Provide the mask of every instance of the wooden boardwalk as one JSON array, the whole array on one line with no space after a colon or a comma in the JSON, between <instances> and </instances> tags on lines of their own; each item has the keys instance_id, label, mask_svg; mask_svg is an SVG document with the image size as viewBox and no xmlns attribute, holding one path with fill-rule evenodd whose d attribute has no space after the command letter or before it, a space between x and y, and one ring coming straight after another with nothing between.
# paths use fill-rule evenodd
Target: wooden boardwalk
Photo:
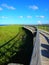
<instances>
[{"instance_id":1,"label":"wooden boardwalk","mask_svg":"<svg viewBox=\"0 0 49 65\"><path fill-rule=\"evenodd\" d=\"M41 65L49 65L49 35L48 35L44 33L40 34L39 33L40 39L41 49L40 47L41 51Z\"/></svg>"}]
</instances>

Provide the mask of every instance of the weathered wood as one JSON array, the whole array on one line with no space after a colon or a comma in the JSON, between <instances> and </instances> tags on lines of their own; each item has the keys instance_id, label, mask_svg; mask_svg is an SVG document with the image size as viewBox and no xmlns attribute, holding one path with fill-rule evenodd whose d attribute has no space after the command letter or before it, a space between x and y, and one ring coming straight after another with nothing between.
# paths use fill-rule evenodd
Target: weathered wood
<instances>
[{"instance_id":1,"label":"weathered wood","mask_svg":"<svg viewBox=\"0 0 49 65\"><path fill-rule=\"evenodd\" d=\"M41 57L40 47L39 34L39 32L37 31L35 43L34 42L34 47L31 60L30 65L41 65L41 61L40 58L41 60L40 55Z\"/></svg>"}]
</instances>

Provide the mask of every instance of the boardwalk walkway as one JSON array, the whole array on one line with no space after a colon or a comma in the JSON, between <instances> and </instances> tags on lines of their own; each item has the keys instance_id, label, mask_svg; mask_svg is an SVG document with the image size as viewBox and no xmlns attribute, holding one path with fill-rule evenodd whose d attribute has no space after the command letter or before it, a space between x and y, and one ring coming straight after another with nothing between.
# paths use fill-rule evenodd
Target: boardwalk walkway
<instances>
[{"instance_id":1,"label":"boardwalk walkway","mask_svg":"<svg viewBox=\"0 0 49 65\"><path fill-rule=\"evenodd\" d=\"M49 35L44 33L40 33L42 34L39 34L40 38L41 50L41 65L49 65ZM41 32L41 31L40 30L40 32Z\"/></svg>"}]
</instances>

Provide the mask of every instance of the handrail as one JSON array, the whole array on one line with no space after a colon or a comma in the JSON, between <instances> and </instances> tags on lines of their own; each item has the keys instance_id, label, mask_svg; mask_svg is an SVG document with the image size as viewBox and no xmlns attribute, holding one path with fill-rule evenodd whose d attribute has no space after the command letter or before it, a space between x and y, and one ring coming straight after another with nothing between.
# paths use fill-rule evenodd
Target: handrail
<instances>
[{"instance_id":1,"label":"handrail","mask_svg":"<svg viewBox=\"0 0 49 65\"><path fill-rule=\"evenodd\" d=\"M41 55L40 48L40 44L39 35L39 31L36 29L34 32L35 33L36 31L36 35L33 45L34 43L34 46L31 58L30 63L30 65L41 65L40 56ZM24 26L26 28L32 32L33 34L33 31L28 25L28 28ZM36 28L36 27L35 26L35 28Z\"/></svg>"},{"instance_id":2,"label":"handrail","mask_svg":"<svg viewBox=\"0 0 49 65\"><path fill-rule=\"evenodd\" d=\"M34 47L31 59L30 64L31 65L41 65L40 56L41 55L40 48L40 44L39 35L39 31L37 29L36 39L35 40Z\"/></svg>"}]
</instances>

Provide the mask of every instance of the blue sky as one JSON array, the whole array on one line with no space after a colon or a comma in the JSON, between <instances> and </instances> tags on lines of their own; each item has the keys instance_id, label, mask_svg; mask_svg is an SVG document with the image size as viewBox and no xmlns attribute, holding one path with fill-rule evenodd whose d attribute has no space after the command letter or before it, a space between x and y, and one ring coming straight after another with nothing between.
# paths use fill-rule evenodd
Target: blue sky
<instances>
[{"instance_id":1,"label":"blue sky","mask_svg":"<svg viewBox=\"0 0 49 65\"><path fill-rule=\"evenodd\" d=\"M0 24L49 24L49 0L0 0Z\"/></svg>"}]
</instances>

